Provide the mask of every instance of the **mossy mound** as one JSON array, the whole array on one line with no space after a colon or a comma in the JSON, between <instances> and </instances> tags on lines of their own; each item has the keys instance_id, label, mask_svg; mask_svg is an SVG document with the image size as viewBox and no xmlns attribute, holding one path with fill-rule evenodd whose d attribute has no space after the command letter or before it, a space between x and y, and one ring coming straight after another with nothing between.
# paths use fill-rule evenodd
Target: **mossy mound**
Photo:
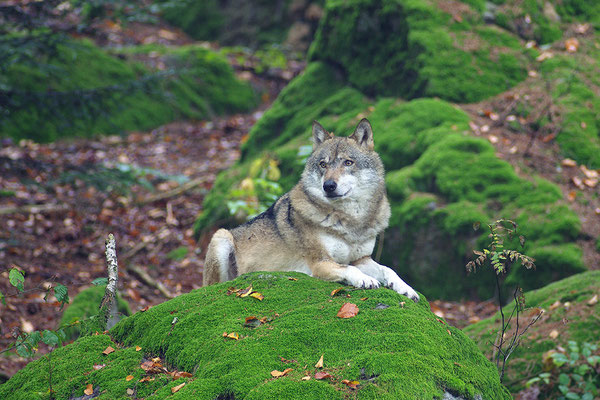
<instances>
[{"instance_id":1,"label":"mossy mound","mask_svg":"<svg viewBox=\"0 0 600 400\"><path fill-rule=\"evenodd\" d=\"M238 81L225 58L209 50L192 46L170 51L166 48L168 71L150 71L139 63L127 61L107 53L89 42L67 39L58 44L54 50L38 55L39 63L33 64L16 62L7 67L0 78L0 85L9 88L11 95L0 123L0 136L9 136L17 139L26 138L41 142L46 142L69 136L92 136L96 134L117 133L129 130L146 130L182 117L201 118L220 114L247 110L255 104L256 98L250 86Z\"/></svg>"},{"instance_id":2,"label":"mossy mound","mask_svg":"<svg viewBox=\"0 0 600 400\"><path fill-rule=\"evenodd\" d=\"M95 317L98 315L101 302L105 292L106 285L100 285L87 288L78 293L73 299L63 313L59 326L65 327L65 333L70 340L77 338L81 334L92 333L96 331L103 331ZM118 295L118 312L123 316L127 316L132 313L127 302Z\"/></svg>"},{"instance_id":3,"label":"mossy mound","mask_svg":"<svg viewBox=\"0 0 600 400\"><path fill-rule=\"evenodd\" d=\"M485 26L482 15L465 3L460 3L460 16L456 17L438 7L436 2L405 0L386 1L382 0L331 0L326 2L325 13L309 52L309 60L322 61L338 66L344 71L349 83L366 94L392 96L405 98L426 97L437 97L456 102L474 102L503 92L526 78L527 73L525 67L527 59L518 40L503 30Z\"/></svg>"},{"instance_id":4,"label":"mossy mound","mask_svg":"<svg viewBox=\"0 0 600 400\"><path fill-rule=\"evenodd\" d=\"M388 289L358 290L348 287L332 298L331 293L339 284L323 281L297 273L252 273L231 281L196 290L123 320L109 332L116 344L105 335L85 337L52 353L54 389L59 398L82 395L87 383L99 390L99 399L127 398L126 389L134 389L138 397L208 399L222 398L269 399L340 399L348 397L362 399L439 399L447 392L462 398L509 399L510 395L500 383L496 369L481 353L468 337L459 330L449 326L432 314L424 296L418 304ZM31 363L0 387L0 398L47 398L47 370L49 361L46 357ZM170 388L184 382L159 378L150 382L138 382L145 372L140 368L143 352L135 352L134 346L141 346L147 358L160 356L167 367L194 373L181 390L172 395ZM241 289L249 286L264 296L264 300L227 294L229 286ZM351 318L343 319L335 316L342 305L348 302L357 304L359 313ZM316 380L314 365L323 354L324 370L332 378ZM284 377L274 378L270 371L287 369L292 368ZM265 322L246 327L246 319L252 316ZM355 391L343 383L344 379L361 383ZM105 357L101 352L109 345L119 349ZM239 335L239 340L224 337L224 332ZM96 371L93 364L106 364ZM126 375L131 375L135 378L127 382ZM311 376L311 380L301 380L305 376Z\"/></svg>"},{"instance_id":5,"label":"mossy mound","mask_svg":"<svg viewBox=\"0 0 600 400\"><path fill-rule=\"evenodd\" d=\"M555 83L552 92L553 101L560 111L561 128L556 140L565 156L575 159L579 163L595 169L600 168L600 114L600 74L598 74L598 65L600 61L600 49L598 45L600 41L600 35L596 34L591 40L582 40L577 52L573 54L560 55L544 61L539 68L545 79Z\"/></svg>"},{"instance_id":6,"label":"mossy mound","mask_svg":"<svg viewBox=\"0 0 600 400\"><path fill-rule=\"evenodd\" d=\"M304 19L303 15L308 6L307 2L276 2L268 0L263 0L250 2L243 0L206 0L202 1L182 0L175 2L164 0L157 0L158 5L162 7L162 16L165 20L181 29L197 40L216 41L223 45L242 45L252 47L257 47L267 44L284 42L291 26L294 22ZM312 5L322 4L324 0L311 0Z\"/></svg>"},{"instance_id":7,"label":"mossy mound","mask_svg":"<svg viewBox=\"0 0 600 400\"><path fill-rule=\"evenodd\" d=\"M542 372L543 353L559 346L568 347L566 342L573 340L581 344L585 342L599 344L600 321L597 317L600 312L600 303L588 304L600 287L600 271L588 271L553 283L543 288L525 293L527 307L544 309L543 317L528 330L521 343L509 360L504 381L513 394L523 389L528 379ZM464 328L463 331L472 338L486 355L491 355L494 341L501 322L499 312L497 315ZM521 329L538 313L525 310L520 319ZM504 308L505 315L509 315L513 308L511 303ZM560 334L555 337L549 335L554 329Z\"/></svg>"}]
</instances>

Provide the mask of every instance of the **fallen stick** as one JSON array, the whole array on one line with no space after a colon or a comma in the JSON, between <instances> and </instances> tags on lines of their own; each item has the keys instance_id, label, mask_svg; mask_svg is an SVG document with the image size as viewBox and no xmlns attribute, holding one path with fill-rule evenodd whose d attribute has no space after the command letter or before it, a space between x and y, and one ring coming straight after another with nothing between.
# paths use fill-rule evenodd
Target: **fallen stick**
<instances>
[{"instance_id":1,"label":"fallen stick","mask_svg":"<svg viewBox=\"0 0 600 400\"><path fill-rule=\"evenodd\" d=\"M141 268L135 265L131 264L126 266L126 270L137 276L141 281L147 285L156 289L167 298L172 298L174 297L166 288L161 282L155 280L146 272Z\"/></svg>"},{"instance_id":2,"label":"fallen stick","mask_svg":"<svg viewBox=\"0 0 600 400\"><path fill-rule=\"evenodd\" d=\"M37 205L28 205L9 207L0 207L0 215L5 215L19 213L42 213L61 212L69 210L70 207L66 204L43 204Z\"/></svg>"},{"instance_id":3,"label":"fallen stick","mask_svg":"<svg viewBox=\"0 0 600 400\"><path fill-rule=\"evenodd\" d=\"M205 182L205 178L196 178L181 185L173 189L163 192L148 196L137 201L137 204L142 205L166 199L177 196L183 193L196 187Z\"/></svg>"}]
</instances>

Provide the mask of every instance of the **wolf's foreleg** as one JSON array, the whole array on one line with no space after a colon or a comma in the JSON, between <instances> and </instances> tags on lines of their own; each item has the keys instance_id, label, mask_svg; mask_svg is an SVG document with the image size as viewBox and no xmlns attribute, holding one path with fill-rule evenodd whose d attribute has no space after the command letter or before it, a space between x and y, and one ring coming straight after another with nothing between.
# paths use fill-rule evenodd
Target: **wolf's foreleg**
<instances>
[{"instance_id":1,"label":"wolf's foreleg","mask_svg":"<svg viewBox=\"0 0 600 400\"><path fill-rule=\"evenodd\" d=\"M380 285L378 280L364 273L359 269L350 265L342 265L332 261L327 260L317 262L311 265L311 269L313 276L321 279L344 283L351 285L355 287L369 289L378 288Z\"/></svg>"},{"instance_id":2,"label":"wolf's foreleg","mask_svg":"<svg viewBox=\"0 0 600 400\"><path fill-rule=\"evenodd\" d=\"M374 278L380 282L386 287L390 288L398 293L407 296L417 303L419 300L419 295L408 285L390 268L380 264L371 259L371 257L365 257L352 263L355 266L364 273Z\"/></svg>"}]
</instances>

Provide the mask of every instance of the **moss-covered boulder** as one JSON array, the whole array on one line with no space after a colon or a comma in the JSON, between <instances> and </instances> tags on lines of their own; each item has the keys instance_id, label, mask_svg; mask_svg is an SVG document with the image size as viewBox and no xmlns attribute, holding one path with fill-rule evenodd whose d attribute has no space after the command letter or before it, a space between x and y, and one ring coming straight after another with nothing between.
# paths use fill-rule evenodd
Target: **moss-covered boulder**
<instances>
[{"instance_id":1,"label":"moss-covered boulder","mask_svg":"<svg viewBox=\"0 0 600 400\"><path fill-rule=\"evenodd\" d=\"M448 100L459 102L474 102L507 90L526 77L526 58L519 40L501 29L484 25L479 5L471 6L465 2L457 4L457 9L439 6L436 1L394 0L328 0L326 4L324 15L309 53L309 58L314 61L323 61L340 67L344 72L350 84L369 95L383 95L407 98L436 96Z\"/></svg>"},{"instance_id":2,"label":"moss-covered boulder","mask_svg":"<svg viewBox=\"0 0 600 400\"><path fill-rule=\"evenodd\" d=\"M97 318L101 302L105 292L106 285L100 285L87 288L78 293L67 307L63 313L59 326L64 328L65 333L70 340L77 338L83 331L83 334L105 330L100 325ZM127 316L132 313L127 302L119 295L117 303L118 312L123 316Z\"/></svg>"},{"instance_id":3,"label":"moss-covered boulder","mask_svg":"<svg viewBox=\"0 0 600 400\"><path fill-rule=\"evenodd\" d=\"M544 312L540 320L530 327L519 346L509 360L504 382L514 394L524 388L527 381L543 371L543 353L561 346L566 349L568 341L575 341L581 346L584 342L599 345L600 320L596 317L600 314L600 303L591 299L599 295L600 279L600 271L588 271L553 283L543 288L525 293L526 305L534 310L525 310L520 317L520 331L534 317L538 314L540 308ZM496 339L501 320L499 312L497 315L464 328L463 331L473 339L484 353L491 357L493 349L492 344ZM513 304L508 304L503 311L508 316L513 309ZM514 318L509 333L514 330L515 324Z\"/></svg>"},{"instance_id":4,"label":"moss-covered boulder","mask_svg":"<svg viewBox=\"0 0 600 400\"><path fill-rule=\"evenodd\" d=\"M249 110L256 102L256 97L249 85L237 80L226 59L213 51L196 46L188 46L173 50L162 47L142 47L135 50L125 49L119 54L111 54L86 41L66 39L51 48L40 47L35 63L16 61L7 66L0 77L0 85L9 96L3 99L3 115L0 121L0 136L8 136L18 139L25 138L46 142L69 136L90 136L98 134L114 134L129 130L146 130L171 121L176 118L206 118L214 115ZM138 62L127 60L126 54L152 51L163 54L166 71L151 70Z\"/></svg>"},{"instance_id":5,"label":"moss-covered boulder","mask_svg":"<svg viewBox=\"0 0 600 400\"><path fill-rule=\"evenodd\" d=\"M101 399L131 398L126 389L143 398L213 399L218 398L271 399L441 399L445 392L464 399L509 399L510 395L500 383L496 369L481 353L470 339L458 329L449 326L433 314L424 297L418 304L388 289L358 290L347 287L332 297L330 293L340 285L323 281L297 273L252 273L231 281L200 289L124 319L109 332L112 339L105 335L85 337L30 364L0 387L0 399L48 398L48 366L52 365L53 387L58 398L79 397L90 383ZM140 382L145 373L140 364L144 358L158 357L169 371L178 370L193 373L192 377L174 381L166 374L151 375L155 380ZM359 309L357 316L343 319L336 316L343 303L355 303ZM261 300L251 296L236 296L229 288L243 289L249 286L265 298ZM314 366L322 355L326 379L316 379ZM274 378L271 372L289 369L285 376ZM342 380L358 381L357 389L350 388ZM101 353L109 346L118 350L106 356ZM171 388L185 382L184 386L173 395ZM135 346L140 346L143 350L136 353Z\"/></svg>"}]
</instances>

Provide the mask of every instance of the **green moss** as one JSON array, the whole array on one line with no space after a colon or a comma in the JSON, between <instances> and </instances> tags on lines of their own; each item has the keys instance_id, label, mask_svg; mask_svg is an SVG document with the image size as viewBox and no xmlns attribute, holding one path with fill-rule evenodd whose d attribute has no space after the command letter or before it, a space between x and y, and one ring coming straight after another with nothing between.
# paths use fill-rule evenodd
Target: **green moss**
<instances>
[{"instance_id":1,"label":"green moss","mask_svg":"<svg viewBox=\"0 0 600 400\"><path fill-rule=\"evenodd\" d=\"M558 56L542 64L541 70L546 78L557 82L552 93L555 103L560 107L562 120L559 134L556 139L565 157L569 157L591 168L600 168L600 126L597 122L600 118L600 95L600 81L595 67L588 62L590 56L596 60L600 60L600 51L592 45L584 44L581 48L581 52L570 57L566 56Z\"/></svg>"},{"instance_id":2,"label":"green moss","mask_svg":"<svg viewBox=\"0 0 600 400\"><path fill-rule=\"evenodd\" d=\"M518 284L525 290L535 289L541 287L546 283L558 280L571 275L585 271L586 269L582 259L582 251L575 243L568 243L559 245L539 247L534 248L526 253L535 259L536 268L535 272L529 271L524 271L524 268L514 268L507 278L506 283L509 285Z\"/></svg>"},{"instance_id":3,"label":"green moss","mask_svg":"<svg viewBox=\"0 0 600 400\"><path fill-rule=\"evenodd\" d=\"M169 51L167 63L175 75L161 75L148 70L139 64L125 61L106 53L87 41L69 41L58 45L55 55L41 55L39 65L12 64L0 79L0 83L16 91L16 97L11 101L18 106L9 109L10 114L0 122L0 135L31 139L45 142L68 136L89 136L105 133L116 133L134 129L145 130L170 121L178 117L199 118L232 112L247 110L255 104L255 97L249 85L238 81L224 58L209 50L191 46Z\"/></svg>"},{"instance_id":4,"label":"green moss","mask_svg":"<svg viewBox=\"0 0 600 400\"><path fill-rule=\"evenodd\" d=\"M118 399L127 398L125 391L129 388L133 389L143 374L143 370L139 366L144 353L136 352L134 348L120 349L108 355L101 354L108 346L119 348L107 335L92 336L82 337L73 344L58 348L50 354L30 363L4 384L0 386L0 399L50 399L49 392L50 382L57 399L66 399L78 396L83 396L88 383L100 389L101 394L97 399ZM125 377L131 373L136 378L127 382ZM96 369L93 365L104 366L100 369Z\"/></svg>"},{"instance_id":5,"label":"green moss","mask_svg":"<svg viewBox=\"0 0 600 400\"><path fill-rule=\"evenodd\" d=\"M483 28L470 42L478 45L474 48L463 49L460 45L466 30L471 29L470 23L481 24L481 20L458 22L426 2L410 0L378 1L367 0L339 1L327 1L323 19L309 53L309 59L322 61L341 67L345 72L350 83L368 95L382 95L409 98L428 96L438 96L445 99L460 102L473 102L501 92L515 85L526 77L525 63L519 43L504 32L497 31L495 35L490 34L490 28ZM504 46L498 55L491 56L491 47L497 45L498 40L502 40ZM481 4L476 4L475 8L481 10Z\"/></svg>"},{"instance_id":6,"label":"green moss","mask_svg":"<svg viewBox=\"0 0 600 400\"><path fill-rule=\"evenodd\" d=\"M600 304L588 305L587 303L597 291L600 281L600 271L588 271L560 280L540 289L531 291L525 293L527 307L535 307L545 310L544 316L528 330L527 334L509 360L505 381L511 392L515 393L524 388L526 382L530 377L542 372L542 353L560 346L566 347L568 340L574 340L580 343L586 342L600 344L597 334L600 329L600 320L594 316L600 312ZM464 328L463 331L473 339L485 354L491 356L492 348L500 322L499 314ZM560 334L555 338L549 338L548 333L554 329L560 330ZM513 310L513 304L509 304L504 308L505 316ZM530 317L526 310L522 323L526 323ZM522 375L525 367L530 373L526 376ZM561 306L549 307L558 301ZM566 307L565 302L571 303Z\"/></svg>"},{"instance_id":7,"label":"green moss","mask_svg":"<svg viewBox=\"0 0 600 400\"><path fill-rule=\"evenodd\" d=\"M64 327L68 326L65 330L68 338L72 340L81 334L92 333L98 331L102 331L105 329L100 327L96 318L98 314L101 301L104 295L106 286L103 285L99 286L94 286L83 290L75 296L63 313L59 326ZM130 315L131 313L128 303L119 296L118 301L118 311L124 316Z\"/></svg>"},{"instance_id":8,"label":"green moss","mask_svg":"<svg viewBox=\"0 0 600 400\"><path fill-rule=\"evenodd\" d=\"M151 383L137 383L142 371L139 367L141 355L131 347L140 345L146 354L161 355L169 369L192 371L195 376L177 393L176 398L213 399L228 393L237 398L268 399L302 399L345 398L349 395L359 399L387 398L392 399L441 398L444 390L470 398L480 394L483 398L509 399L511 395L501 386L495 367L487 361L472 342L459 330L440 322L430 310L425 297L418 304L388 289L349 291L350 298L343 296L330 297L330 292L340 285L295 273L252 273L228 282L196 290L123 320L111 331L111 335L125 347L104 358L100 352L108 345L118 347L105 336L86 337L51 354L60 369L54 371L60 393L80 395L87 381L99 387L104 398L123 398L127 387L136 386L138 392ZM30 364L0 388L0 396L7 400L15 398L14 388L19 388L20 399L44 390L47 384L47 360L43 359ZM313 366L323 354L325 368L335 379L302 381L302 377L315 372ZM249 285L264 295L264 300L225 294L229 286L243 288ZM357 316L347 319L335 317L344 302L355 302L360 310ZM150 398L165 398L172 395L168 387L176 383L156 389L153 397L149 391L141 392ZM245 317L269 318L266 323L254 328L244 327ZM344 379L359 380L360 388L353 393L340 382ZM276 379L271 377L270 371L293 368L287 376ZM241 336L238 341L222 337L224 332L236 332ZM94 363L107 363L106 367L87 375ZM130 374L137 378L128 384L124 377ZM379 302L390 306L385 309L375 309ZM64 372L72 375L63 380ZM73 363L79 370L71 369Z\"/></svg>"},{"instance_id":9,"label":"green moss","mask_svg":"<svg viewBox=\"0 0 600 400\"><path fill-rule=\"evenodd\" d=\"M297 17L298 11L292 9L290 1L280 2L275 2L268 0L261 0L250 3L243 0L236 0L224 1L212 0L204 1L182 0L174 2L167 0L157 0L156 3L163 6L162 17L171 24L180 28L195 39L207 41L215 41L225 45L242 45L255 48L265 44L281 43L285 40L289 28ZM315 4L323 3L324 0L311 2Z\"/></svg>"}]
</instances>

